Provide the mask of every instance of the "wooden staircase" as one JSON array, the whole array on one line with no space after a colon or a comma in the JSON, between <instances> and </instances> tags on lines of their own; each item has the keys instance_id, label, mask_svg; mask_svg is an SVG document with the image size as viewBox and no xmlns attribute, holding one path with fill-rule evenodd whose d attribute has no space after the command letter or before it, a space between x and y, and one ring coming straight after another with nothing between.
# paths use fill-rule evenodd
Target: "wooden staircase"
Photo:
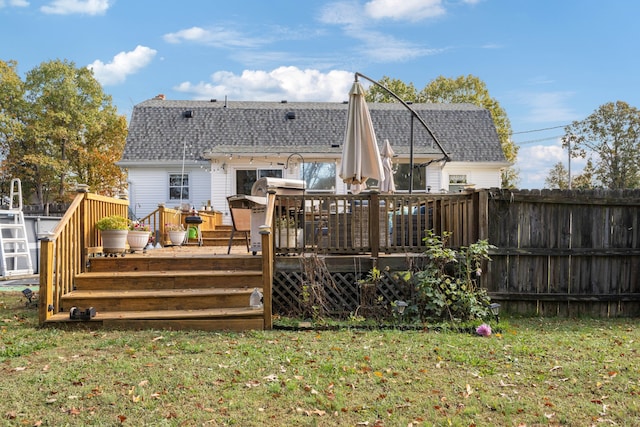
<instances>
[{"instance_id":1,"label":"wooden staircase","mask_svg":"<svg viewBox=\"0 0 640 427\"><path fill-rule=\"evenodd\" d=\"M227 247L232 233L232 225L218 225L215 230L202 230L203 246ZM236 233L233 237L232 246L246 246L244 233ZM198 244L196 239L190 239L188 245L196 245Z\"/></svg>"},{"instance_id":2,"label":"wooden staircase","mask_svg":"<svg viewBox=\"0 0 640 427\"><path fill-rule=\"evenodd\" d=\"M168 248L151 251L147 254L129 254L124 257L91 257L89 271L78 275L74 283L74 290L61 297L60 310L48 319L45 324L83 326L93 328L139 329L174 329L223 330L240 331L253 329L260 330L265 328L263 308L251 308L249 302L251 293L257 288L262 292L262 270L261 257L248 255L208 255L205 248L197 248L176 254ZM89 320L72 320L69 313L73 306L83 312L92 306L97 314Z\"/></svg>"}]
</instances>

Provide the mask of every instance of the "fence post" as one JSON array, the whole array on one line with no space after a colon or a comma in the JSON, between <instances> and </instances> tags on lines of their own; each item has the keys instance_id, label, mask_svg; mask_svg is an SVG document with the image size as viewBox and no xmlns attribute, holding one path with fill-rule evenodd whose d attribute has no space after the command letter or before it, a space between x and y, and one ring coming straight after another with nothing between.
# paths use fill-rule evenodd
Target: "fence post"
<instances>
[{"instance_id":1,"label":"fence post","mask_svg":"<svg viewBox=\"0 0 640 427\"><path fill-rule=\"evenodd\" d=\"M41 254L39 270L39 324L43 325L46 320L51 317L53 310L53 281L54 269L53 265L54 261L54 241L47 239L40 240Z\"/></svg>"},{"instance_id":2,"label":"fence post","mask_svg":"<svg viewBox=\"0 0 640 427\"><path fill-rule=\"evenodd\" d=\"M478 197L474 197L474 203L476 207L474 215L477 219L477 225L476 229L477 231L476 240L488 239L489 235L489 230L488 223L489 219L488 208L488 190L480 190L474 194Z\"/></svg>"}]
</instances>

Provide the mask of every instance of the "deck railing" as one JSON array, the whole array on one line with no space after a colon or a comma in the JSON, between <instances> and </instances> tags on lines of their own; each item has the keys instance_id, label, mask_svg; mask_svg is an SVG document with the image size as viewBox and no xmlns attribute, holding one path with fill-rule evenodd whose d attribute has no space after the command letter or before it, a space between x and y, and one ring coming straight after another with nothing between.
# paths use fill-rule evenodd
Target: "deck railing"
<instances>
[{"instance_id":1,"label":"deck railing","mask_svg":"<svg viewBox=\"0 0 640 427\"><path fill-rule=\"evenodd\" d=\"M106 197L80 191L54 230L47 236L41 240L41 252L39 280L40 291L39 320L41 324L51 316L59 311L61 297L73 290L73 282L76 275L84 271L88 258L87 248L100 246L100 234L94 224L101 218L112 215L120 215L127 218L128 206L128 201Z\"/></svg>"},{"instance_id":2,"label":"deck railing","mask_svg":"<svg viewBox=\"0 0 640 427\"><path fill-rule=\"evenodd\" d=\"M378 253L421 252L425 250L425 230L432 230L440 236L445 230L453 233L449 243L453 247L469 245L479 238L477 214L478 210L478 193L434 194L402 194L384 195L373 192L359 195L330 195L308 194L291 196L279 194L276 199L274 229L276 253L293 253L312 252L332 254L370 253L375 257Z\"/></svg>"},{"instance_id":3,"label":"deck railing","mask_svg":"<svg viewBox=\"0 0 640 427\"><path fill-rule=\"evenodd\" d=\"M160 242L162 246L170 244L170 240L167 235L166 230L166 225L183 225L186 230L185 218L189 213L176 209L168 208L163 205L159 205L158 208L146 216L138 220L141 224L148 226L153 235L156 242ZM217 224L221 222L220 217L221 213L214 211L199 211L198 215L202 217L203 223L200 229L204 229L206 222L207 229L214 229Z\"/></svg>"}]
</instances>

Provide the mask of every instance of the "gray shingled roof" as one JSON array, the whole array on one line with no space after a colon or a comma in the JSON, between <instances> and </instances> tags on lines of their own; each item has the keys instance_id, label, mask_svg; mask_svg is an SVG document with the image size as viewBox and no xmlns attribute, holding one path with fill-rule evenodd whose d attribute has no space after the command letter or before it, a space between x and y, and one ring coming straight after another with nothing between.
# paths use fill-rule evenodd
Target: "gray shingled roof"
<instances>
[{"instance_id":1,"label":"gray shingled roof","mask_svg":"<svg viewBox=\"0 0 640 427\"><path fill-rule=\"evenodd\" d=\"M201 159L208 153L215 155L252 153L262 155L286 155L294 152L323 155L334 153L339 156L342 148L331 146L343 144L348 107L347 103L180 101L152 99L136 105L131 116L127 141L122 160L127 164L182 160L184 142L188 145L187 160ZM420 115L453 161L476 162L506 162L494 124L488 110L469 104L411 104L412 108ZM410 149L411 112L399 103L375 103L368 106L380 146L386 138L390 141L396 154L407 157ZM414 156L441 158L440 150L418 120L414 120ZM192 112L192 118L185 117L187 110ZM288 113L294 113L296 118L287 118Z\"/></svg>"}]
</instances>

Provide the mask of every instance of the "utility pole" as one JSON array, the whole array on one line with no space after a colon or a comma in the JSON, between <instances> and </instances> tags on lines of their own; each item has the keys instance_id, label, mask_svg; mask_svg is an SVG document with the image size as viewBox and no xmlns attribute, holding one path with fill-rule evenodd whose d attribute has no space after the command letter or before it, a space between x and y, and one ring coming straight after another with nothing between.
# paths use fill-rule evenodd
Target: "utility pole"
<instances>
[{"instance_id":1,"label":"utility pole","mask_svg":"<svg viewBox=\"0 0 640 427\"><path fill-rule=\"evenodd\" d=\"M571 176L571 141L576 137L572 134L563 137L562 140L567 145L568 157L568 187L566 187L570 190L572 189Z\"/></svg>"}]
</instances>

